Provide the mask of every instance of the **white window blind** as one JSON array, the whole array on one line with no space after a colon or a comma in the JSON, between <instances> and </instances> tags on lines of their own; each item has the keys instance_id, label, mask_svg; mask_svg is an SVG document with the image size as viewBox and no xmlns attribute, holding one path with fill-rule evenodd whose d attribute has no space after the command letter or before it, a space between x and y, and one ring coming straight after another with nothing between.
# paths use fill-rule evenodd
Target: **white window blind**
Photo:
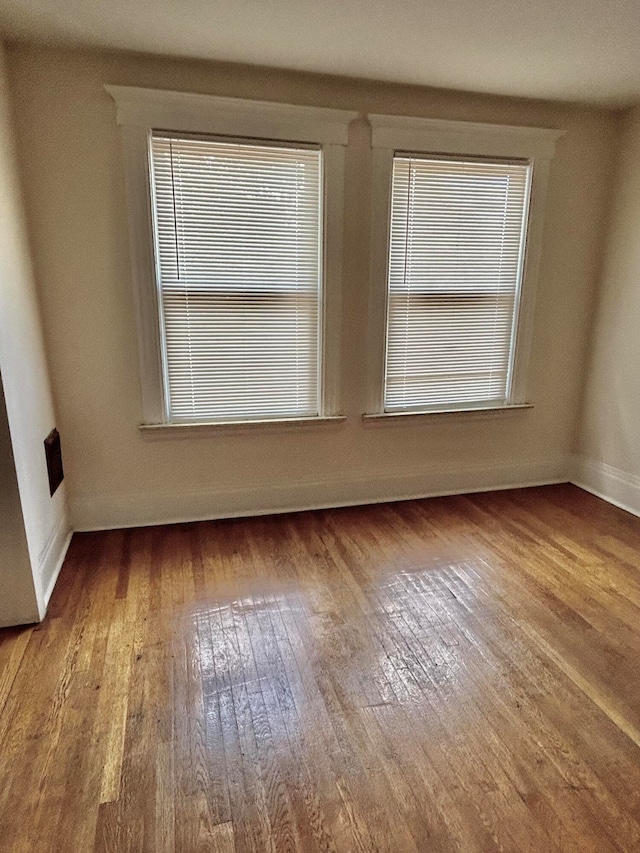
<instances>
[{"instance_id":1,"label":"white window blind","mask_svg":"<svg viewBox=\"0 0 640 853\"><path fill-rule=\"evenodd\" d=\"M318 148L288 147L282 144L226 141L212 138L191 138L154 132L150 139L158 289L164 348L163 359L167 418L173 422L201 422L318 416L319 406L322 228L322 154Z\"/></svg>"},{"instance_id":2,"label":"white window blind","mask_svg":"<svg viewBox=\"0 0 640 853\"><path fill-rule=\"evenodd\" d=\"M488 162L396 155L393 161L387 317L386 365L384 400L385 411L418 410L508 403L529 196L530 165L520 162Z\"/></svg>"}]
</instances>

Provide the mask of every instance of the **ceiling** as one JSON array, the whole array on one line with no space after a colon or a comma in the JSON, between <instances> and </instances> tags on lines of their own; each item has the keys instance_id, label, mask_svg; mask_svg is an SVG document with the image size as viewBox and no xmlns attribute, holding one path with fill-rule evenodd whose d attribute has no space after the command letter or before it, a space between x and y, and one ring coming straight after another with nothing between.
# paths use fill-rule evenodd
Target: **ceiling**
<instances>
[{"instance_id":1,"label":"ceiling","mask_svg":"<svg viewBox=\"0 0 640 853\"><path fill-rule=\"evenodd\" d=\"M67 0L0 0L0 26L9 38L65 45L104 47L246 63L490 93L580 101L616 107L640 102L640 0Z\"/></svg>"}]
</instances>

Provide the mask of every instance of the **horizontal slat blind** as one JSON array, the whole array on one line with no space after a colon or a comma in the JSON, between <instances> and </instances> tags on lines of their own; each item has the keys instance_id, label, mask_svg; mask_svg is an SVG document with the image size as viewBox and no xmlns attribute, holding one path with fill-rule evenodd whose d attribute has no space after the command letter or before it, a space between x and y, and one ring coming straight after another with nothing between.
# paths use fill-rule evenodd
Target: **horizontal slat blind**
<instances>
[{"instance_id":1,"label":"horizontal slat blind","mask_svg":"<svg viewBox=\"0 0 640 853\"><path fill-rule=\"evenodd\" d=\"M384 407L386 411L416 410L443 407L504 403L507 399L513 336L519 290L528 200L529 165L516 163L467 162L396 155L393 162Z\"/></svg>"},{"instance_id":2,"label":"horizontal slat blind","mask_svg":"<svg viewBox=\"0 0 640 853\"><path fill-rule=\"evenodd\" d=\"M154 132L151 143L158 280L164 341L165 394L170 421L215 421L314 416L319 414L319 330L321 290L322 156L319 149L177 137Z\"/></svg>"}]
</instances>

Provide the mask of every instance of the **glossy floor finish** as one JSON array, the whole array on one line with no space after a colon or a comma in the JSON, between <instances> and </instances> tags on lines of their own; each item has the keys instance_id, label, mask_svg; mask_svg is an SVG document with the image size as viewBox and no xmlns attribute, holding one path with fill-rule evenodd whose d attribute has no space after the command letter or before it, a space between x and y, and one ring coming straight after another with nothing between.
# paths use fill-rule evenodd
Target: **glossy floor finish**
<instances>
[{"instance_id":1,"label":"glossy floor finish","mask_svg":"<svg viewBox=\"0 0 640 853\"><path fill-rule=\"evenodd\" d=\"M46 621L36 628L0 631L0 850L5 851L243 853L250 851L433 853L440 851L599 853L640 851L640 521L569 485L396 504L75 536Z\"/></svg>"}]
</instances>

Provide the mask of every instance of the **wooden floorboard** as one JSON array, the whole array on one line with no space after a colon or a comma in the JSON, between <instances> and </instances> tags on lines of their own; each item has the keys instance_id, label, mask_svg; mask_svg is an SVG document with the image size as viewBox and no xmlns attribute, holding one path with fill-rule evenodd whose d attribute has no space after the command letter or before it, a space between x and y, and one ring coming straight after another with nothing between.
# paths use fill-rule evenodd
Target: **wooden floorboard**
<instances>
[{"instance_id":1,"label":"wooden floorboard","mask_svg":"<svg viewBox=\"0 0 640 853\"><path fill-rule=\"evenodd\" d=\"M315 853L491 853L616 853L640 850L640 521L569 485L275 516L76 535L43 624L0 632L0 850L10 853Z\"/></svg>"}]
</instances>

